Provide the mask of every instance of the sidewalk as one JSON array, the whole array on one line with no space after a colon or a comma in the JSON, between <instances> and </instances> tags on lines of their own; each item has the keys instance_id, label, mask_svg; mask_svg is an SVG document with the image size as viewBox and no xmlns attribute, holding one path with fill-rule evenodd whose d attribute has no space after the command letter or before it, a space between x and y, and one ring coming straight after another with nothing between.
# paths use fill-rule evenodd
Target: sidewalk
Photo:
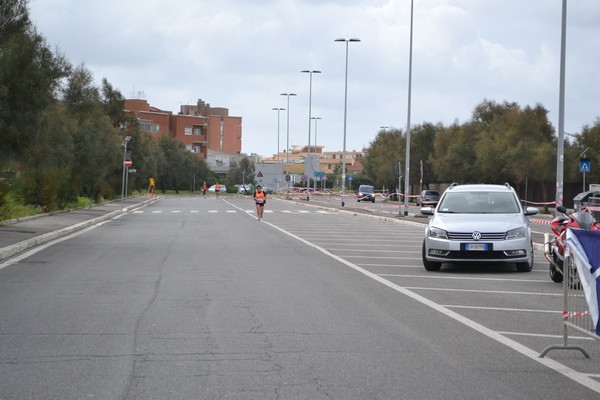
<instances>
[{"instance_id":1,"label":"sidewalk","mask_svg":"<svg viewBox=\"0 0 600 400\"><path fill-rule=\"evenodd\" d=\"M120 214L142 206L156 200L155 198L149 199L145 196L140 196L125 199L121 210L121 200L106 203L88 208L44 214L7 221L0 221L0 261L7 259L34 246L62 237Z\"/></svg>"}]
</instances>

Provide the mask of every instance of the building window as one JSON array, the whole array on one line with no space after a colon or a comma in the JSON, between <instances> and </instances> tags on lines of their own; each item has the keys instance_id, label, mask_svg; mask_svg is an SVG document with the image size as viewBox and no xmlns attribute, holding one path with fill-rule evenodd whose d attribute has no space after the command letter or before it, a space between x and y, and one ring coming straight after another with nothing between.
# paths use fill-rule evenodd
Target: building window
<instances>
[{"instance_id":1,"label":"building window","mask_svg":"<svg viewBox=\"0 0 600 400\"><path fill-rule=\"evenodd\" d=\"M184 135L189 136L193 135L192 134L192 129L191 127L188 127L184 128Z\"/></svg>"},{"instance_id":2,"label":"building window","mask_svg":"<svg viewBox=\"0 0 600 400\"><path fill-rule=\"evenodd\" d=\"M193 129L193 135L197 136L201 136L202 132L201 134L201 128L197 126L196 125Z\"/></svg>"}]
</instances>

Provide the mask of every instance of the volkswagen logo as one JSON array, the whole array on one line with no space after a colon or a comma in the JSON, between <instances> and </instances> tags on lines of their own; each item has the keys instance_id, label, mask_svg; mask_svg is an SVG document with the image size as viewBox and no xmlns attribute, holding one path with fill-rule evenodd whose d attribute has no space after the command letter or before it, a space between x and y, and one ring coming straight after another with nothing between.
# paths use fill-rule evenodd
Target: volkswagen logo
<instances>
[{"instance_id":1,"label":"volkswagen logo","mask_svg":"<svg viewBox=\"0 0 600 400\"><path fill-rule=\"evenodd\" d=\"M472 238L477 241L478 240L480 240L482 235L481 234L479 231L476 231L472 233Z\"/></svg>"}]
</instances>

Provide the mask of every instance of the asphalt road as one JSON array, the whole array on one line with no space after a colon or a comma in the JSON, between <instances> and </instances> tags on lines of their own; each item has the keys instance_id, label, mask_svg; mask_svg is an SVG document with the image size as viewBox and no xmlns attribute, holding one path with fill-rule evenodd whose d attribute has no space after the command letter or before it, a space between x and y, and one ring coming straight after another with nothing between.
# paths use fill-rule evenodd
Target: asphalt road
<instances>
[{"instance_id":1,"label":"asphalt road","mask_svg":"<svg viewBox=\"0 0 600 400\"><path fill-rule=\"evenodd\" d=\"M541 360L537 356L546 346L561 343L561 286L550 281L542 254L536 254L536 263L531 273L517 273L512 265L444 267L439 273L425 272L420 259L423 224L406 218L382 218L346 208L341 210L270 199L262 222L255 219L253 202L247 198L168 197L98 222L73 234L30 250L0 264L0 399L401 399L588 399L600 397L600 348L597 342L578 335L571 339L590 353L592 359L584 359L579 352L554 351Z\"/></svg>"}]
</instances>

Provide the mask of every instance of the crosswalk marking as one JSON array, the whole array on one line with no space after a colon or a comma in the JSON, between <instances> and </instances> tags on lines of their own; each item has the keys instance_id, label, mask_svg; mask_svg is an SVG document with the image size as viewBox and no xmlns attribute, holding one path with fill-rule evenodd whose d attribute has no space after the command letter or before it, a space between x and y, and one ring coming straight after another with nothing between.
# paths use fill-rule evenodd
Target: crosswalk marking
<instances>
[{"instance_id":1,"label":"crosswalk marking","mask_svg":"<svg viewBox=\"0 0 600 400\"><path fill-rule=\"evenodd\" d=\"M277 213L298 214L308 214L312 213L325 214L332 214L332 212L323 210L310 211L306 210L282 210L278 211L270 210L264 210L264 213L269 214ZM232 214L237 212L237 210L213 210L192 210L186 211L190 213L197 214L202 212L215 213L223 212ZM176 214L186 212L182 210L175 210L167 211L159 210L155 210L150 212L153 214L160 214L167 213ZM134 214L144 214L146 210L135 210L131 212ZM246 209L245 212L248 213L254 213L257 211L254 209Z\"/></svg>"}]
</instances>

